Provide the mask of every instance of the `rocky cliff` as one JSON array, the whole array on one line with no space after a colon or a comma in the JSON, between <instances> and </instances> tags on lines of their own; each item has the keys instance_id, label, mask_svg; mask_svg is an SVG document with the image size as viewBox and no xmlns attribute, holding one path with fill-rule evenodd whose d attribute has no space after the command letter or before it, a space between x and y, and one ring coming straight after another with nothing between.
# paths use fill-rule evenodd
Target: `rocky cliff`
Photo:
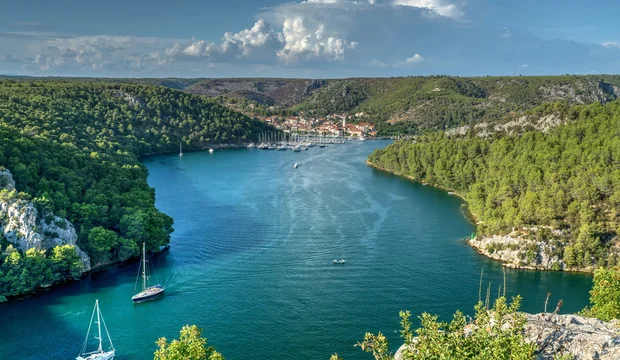
<instances>
[{"instance_id":1,"label":"rocky cliff","mask_svg":"<svg viewBox=\"0 0 620 360\"><path fill-rule=\"evenodd\" d=\"M503 262L505 266L513 268L519 268L543 270L565 270L565 265L563 261L559 256L561 252L559 245L553 245L548 241L541 241L533 240L524 235L524 231L532 232L537 229L520 229L512 232L506 235L493 235L486 237L479 237L469 240L469 244L482 254L493 259ZM559 237L561 234L557 232L551 232Z\"/></svg>"},{"instance_id":2,"label":"rocky cliff","mask_svg":"<svg viewBox=\"0 0 620 360\"><path fill-rule=\"evenodd\" d=\"M25 252L29 249L34 248L41 250L48 250L60 245L70 245L74 246L83 265L83 272L90 271L91 265L89 256L77 246L77 234L73 226L68 220L55 216L50 211L41 215L33 203L21 198L16 194L14 181L11 173L7 170L1 170L0 175L0 191L4 191L5 196L0 198L0 233L6 241L13 244L20 250Z\"/></svg>"},{"instance_id":3,"label":"rocky cliff","mask_svg":"<svg viewBox=\"0 0 620 360\"><path fill-rule=\"evenodd\" d=\"M553 360L557 354L571 354L574 360L615 360L620 359L620 321L606 323L597 319L583 317L575 315L526 314L527 318L526 335L530 342L534 342L538 345L539 351L537 358L541 360Z\"/></svg>"}]
</instances>

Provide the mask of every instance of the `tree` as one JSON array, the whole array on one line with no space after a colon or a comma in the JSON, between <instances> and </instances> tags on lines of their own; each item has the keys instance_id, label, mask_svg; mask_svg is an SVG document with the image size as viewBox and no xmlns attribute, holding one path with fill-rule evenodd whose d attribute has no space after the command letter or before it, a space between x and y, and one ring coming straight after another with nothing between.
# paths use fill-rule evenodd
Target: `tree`
<instances>
[{"instance_id":1,"label":"tree","mask_svg":"<svg viewBox=\"0 0 620 360\"><path fill-rule=\"evenodd\" d=\"M118 236L114 231L108 230L102 227L96 227L91 229L88 235L88 245L92 257L95 263L104 263L109 260L111 255L110 251L118 244Z\"/></svg>"},{"instance_id":2,"label":"tree","mask_svg":"<svg viewBox=\"0 0 620 360\"><path fill-rule=\"evenodd\" d=\"M51 258L53 265L56 280L68 278L78 278L81 274L83 269L83 265L78 255L75 246L66 244L68 245L59 245L54 248Z\"/></svg>"},{"instance_id":3,"label":"tree","mask_svg":"<svg viewBox=\"0 0 620 360\"><path fill-rule=\"evenodd\" d=\"M154 360L224 360L224 357L211 346L208 346L207 339L202 337L202 330L195 325L185 325L180 332L180 339L176 339L169 343L164 337L158 339L156 343L159 348L154 355Z\"/></svg>"},{"instance_id":4,"label":"tree","mask_svg":"<svg viewBox=\"0 0 620 360\"><path fill-rule=\"evenodd\" d=\"M594 274L593 287L590 292L590 296L591 308L587 308L582 311L583 315L596 317L604 321L609 321L615 319L620 319L620 266L607 269L597 269Z\"/></svg>"}]
</instances>

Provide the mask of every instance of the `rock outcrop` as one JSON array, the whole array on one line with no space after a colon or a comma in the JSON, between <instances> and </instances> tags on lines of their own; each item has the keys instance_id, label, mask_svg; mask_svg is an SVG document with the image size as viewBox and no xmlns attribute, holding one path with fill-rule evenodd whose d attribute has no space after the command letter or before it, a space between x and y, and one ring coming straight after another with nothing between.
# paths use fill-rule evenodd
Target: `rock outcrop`
<instances>
[{"instance_id":1,"label":"rock outcrop","mask_svg":"<svg viewBox=\"0 0 620 360\"><path fill-rule=\"evenodd\" d=\"M60 245L70 245L74 246L83 265L83 272L90 271L91 267L90 257L78 247L77 242L78 236L73 226L68 220L55 216L51 213L47 212L41 216L33 203L19 198L15 192L15 184L9 171L0 172L0 176L8 177L9 181L0 190L8 190L13 193L0 200L0 235L13 244L20 250L25 252L29 249L34 248L41 250L48 250Z\"/></svg>"},{"instance_id":2,"label":"rock outcrop","mask_svg":"<svg viewBox=\"0 0 620 360\"><path fill-rule=\"evenodd\" d=\"M572 355L574 360L615 360L620 359L620 320L607 323L593 318L587 318L576 315L526 314L527 323L525 330L525 337L528 342L535 343L538 349L537 360L553 360L556 355ZM395 360L402 360L405 344L399 348L394 357Z\"/></svg>"},{"instance_id":3,"label":"rock outcrop","mask_svg":"<svg viewBox=\"0 0 620 360\"><path fill-rule=\"evenodd\" d=\"M15 183L13 179L12 174L6 169L2 167L0 167L0 189L14 190L15 188Z\"/></svg>"},{"instance_id":4,"label":"rock outcrop","mask_svg":"<svg viewBox=\"0 0 620 360\"><path fill-rule=\"evenodd\" d=\"M526 314L527 319L526 336L529 341L537 344L539 349L538 360L553 360L556 354L568 354L573 355L574 360L615 360L620 359L620 322L616 321L608 323L599 320L575 315Z\"/></svg>"},{"instance_id":5,"label":"rock outcrop","mask_svg":"<svg viewBox=\"0 0 620 360\"><path fill-rule=\"evenodd\" d=\"M493 259L503 262L507 267L543 270L564 270L566 266L564 262L559 256L561 249L547 241L536 241L523 236L519 231L514 231L507 235L496 235L480 238L476 238L469 240L469 244L482 254ZM529 231L534 231L537 229L526 229ZM561 235L559 232L554 235ZM583 269L585 272L589 269Z\"/></svg>"}]
</instances>

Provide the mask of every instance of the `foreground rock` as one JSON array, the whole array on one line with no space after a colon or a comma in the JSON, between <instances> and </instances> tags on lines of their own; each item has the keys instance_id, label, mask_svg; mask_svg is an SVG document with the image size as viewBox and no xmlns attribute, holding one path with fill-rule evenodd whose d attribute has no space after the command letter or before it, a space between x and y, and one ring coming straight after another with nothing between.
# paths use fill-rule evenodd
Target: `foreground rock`
<instances>
[{"instance_id":1,"label":"foreground rock","mask_svg":"<svg viewBox=\"0 0 620 360\"><path fill-rule=\"evenodd\" d=\"M574 360L620 360L620 320L607 323L596 319L573 315L529 314L525 314L527 321L525 332L527 341L535 343L539 349L536 358L540 360L553 360L556 355L572 355ZM399 348L394 357L395 360L402 360L405 344Z\"/></svg>"},{"instance_id":2,"label":"foreground rock","mask_svg":"<svg viewBox=\"0 0 620 360\"><path fill-rule=\"evenodd\" d=\"M15 191L15 184L11 174L8 170L2 170L0 174L0 191L5 190L5 196L0 199L0 237L4 237L8 242L13 244L20 250L24 252L32 248L43 250L49 250L59 245L73 245L83 265L83 272L91 271L91 264L89 256L77 246L78 236L73 226L68 220L55 216L50 211L40 215L33 203L20 198Z\"/></svg>"},{"instance_id":3,"label":"foreground rock","mask_svg":"<svg viewBox=\"0 0 620 360\"><path fill-rule=\"evenodd\" d=\"M596 319L573 315L558 315L554 316L541 314L526 314L527 318L526 335L529 341L537 343L540 349L537 358L543 360L552 360L556 354L572 354L575 360L615 360L620 359L620 322L616 321L608 323Z\"/></svg>"}]
</instances>

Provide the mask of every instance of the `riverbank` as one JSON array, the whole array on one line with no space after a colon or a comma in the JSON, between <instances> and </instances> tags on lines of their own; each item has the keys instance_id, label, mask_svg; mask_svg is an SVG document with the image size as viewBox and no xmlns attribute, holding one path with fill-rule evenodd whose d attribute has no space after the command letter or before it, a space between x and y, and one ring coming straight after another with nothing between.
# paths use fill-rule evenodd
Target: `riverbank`
<instances>
[{"instance_id":1,"label":"riverbank","mask_svg":"<svg viewBox=\"0 0 620 360\"><path fill-rule=\"evenodd\" d=\"M467 243L482 255L501 262L503 266L516 269L578 272L593 273L594 267L578 268L568 268L559 255L562 251L558 245L552 245L547 242L533 240L525 235L535 233L540 229L532 227L513 230L510 234L502 235L497 234L469 239ZM411 176L386 169L366 160L366 164L375 169L403 177L415 182L442 190L460 198L467 204L467 199L453 189L420 181ZM473 224L478 225L482 223L476 215L472 213L467 206L466 215ZM562 233L549 227L546 227L551 233L559 237Z\"/></svg>"},{"instance_id":2,"label":"riverbank","mask_svg":"<svg viewBox=\"0 0 620 360\"><path fill-rule=\"evenodd\" d=\"M379 166L373 163L366 159L366 164L371 167L377 170L386 172L397 176L404 177L414 182L421 184L425 186L429 186L448 192L448 194L461 198L465 203L466 209L467 207L466 215L470 220L473 224L478 225L482 223L477 216L470 211L467 205L467 200L464 195L460 194L455 190L450 188L435 184L428 183L417 179L409 175L396 172Z\"/></svg>"}]
</instances>

